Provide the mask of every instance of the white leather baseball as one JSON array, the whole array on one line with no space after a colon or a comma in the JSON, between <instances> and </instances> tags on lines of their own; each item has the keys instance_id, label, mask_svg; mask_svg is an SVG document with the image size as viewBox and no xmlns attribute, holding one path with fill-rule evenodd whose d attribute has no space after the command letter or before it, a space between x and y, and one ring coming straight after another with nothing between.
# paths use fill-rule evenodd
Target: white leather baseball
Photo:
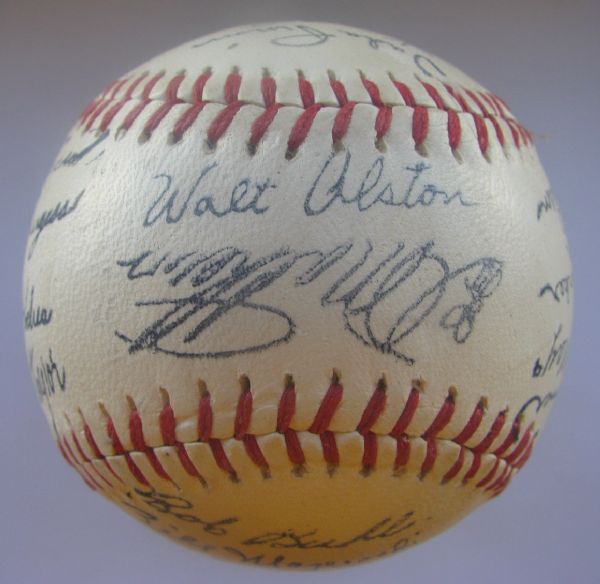
<instances>
[{"instance_id":1,"label":"white leather baseball","mask_svg":"<svg viewBox=\"0 0 600 584\"><path fill-rule=\"evenodd\" d=\"M43 188L29 236L24 279L26 342L40 399L62 453L87 484L153 528L181 542L231 560L282 567L339 566L382 556L430 538L503 490L529 456L559 385L571 327L572 287L569 256L556 203L528 133L501 100L443 60L392 38L341 25L314 23L278 23L230 29L188 43L155 58L108 86L72 129Z\"/></svg>"}]
</instances>

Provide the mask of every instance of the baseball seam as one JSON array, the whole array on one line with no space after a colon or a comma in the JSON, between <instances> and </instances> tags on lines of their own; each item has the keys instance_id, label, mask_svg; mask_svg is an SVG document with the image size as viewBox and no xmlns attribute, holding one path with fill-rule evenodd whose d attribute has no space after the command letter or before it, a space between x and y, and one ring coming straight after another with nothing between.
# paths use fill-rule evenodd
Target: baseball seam
<instances>
[{"instance_id":1,"label":"baseball seam","mask_svg":"<svg viewBox=\"0 0 600 584\"><path fill-rule=\"evenodd\" d=\"M425 141L430 129L430 111L446 112L448 145L456 157L462 140L464 120L472 119L480 152L487 159L491 139L495 139L506 154L506 128L516 149L533 144L532 135L512 117L505 102L492 93L444 85L443 93L432 84L416 79L431 100L430 104L418 99L410 86L415 81L407 82L399 81L390 74L390 80L402 101L387 104L382 100L380 87L361 73L361 82L371 101L365 102L349 99L346 86L330 71L329 82L338 104L316 102L313 85L298 71L298 91L302 106L277 102L277 81L265 71L260 84L262 104L238 99L243 77L235 70L226 77L222 92L222 102L203 98L205 87L212 74L209 68L195 79L191 92L191 100L182 98L180 88L187 75L181 72L167 80L163 71L152 76L147 73L114 81L82 113L79 121L85 132L94 129L104 132L108 130L118 114L129 104L133 104L116 130L121 133L128 131L149 104L161 104L145 122L140 137L141 143L149 140L173 107L183 104L189 105L170 128L170 143L180 142L207 104L224 105L208 125L206 141L209 148L214 148L243 107L250 105L264 109L253 121L247 140L248 152L253 155L281 108L296 108L302 111L291 129L288 137L286 158L293 158L308 136L317 114L324 108L337 109L331 132L333 147L340 146L349 128L355 107L359 104L375 106L378 110L375 120L375 146L381 150L385 149L385 139L390 130L395 109L400 107L412 110L412 139L416 150L426 157ZM159 82L166 83L163 100L151 97Z\"/></svg>"},{"instance_id":2,"label":"baseball seam","mask_svg":"<svg viewBox=\"0 0 600 584\"><path fill-rule=\"evenodd\" d=\"M248 457L266 479L270 477L270 466L257 441L257 436L248 432L253 411L253 398L249 383L243 384L237 405L232 438L220 439L212 438L213 414L210 394L200 383L201 393L197 411L197 441L181 443L176 436L176 419L167 391L162 389L164 404L157 421L163 444L150 446L145 441L142 419L133 400L129 398L129 439L133 448L125 448L109 413L101 404L106 423L106 433L114 454L106 455L100 450L95 436L80 410L85 448L67 416L71 432L57 437L59 449L68 463L75 468L92 489L114 488L112 482L91 463L95 461L104 465L114 480L124 482L110 462L116 458L123 458L131 474L138 483L146 487L151 486L151 480L133 459L132 453L143 453L157 477L175 484L155 453L158 448L172 447L184 472L206 487L207 483L185 448L197 442L207 444L218 468L234 482L239 482L238 473L225 451L224 443L231 439L242 442ZM426 453L420 467L419 478L423 478L431 472L438 456L438 444L451 443L460 447L456 460L443 476L440 483L445 484L454 479L466 468L465 453L471 453L471 461L462 479L463 484L470 483L480 470L483 455L491 455L495 460L490 470L474 486L495 497L504 490L513 476L529 459L536 437L533 424L523 431L521 413L514 418L505 437L498 440L508 422L506 409L497 413L483 438L474 444L468 444L481 426L486 414L486 399L481 397L461 431L452 438L440 438L439 434L448 426L456 409L457 389L450 387L446 398L426 430L419 435L409 435L407 430L419 406L422 382L416 379L396 423L386 435L397 441L393 472L400 473L410 460L412 443L419 439L425 441ZM341 463L335 435L344 434L329 429L331 421L342 401L343 387L335 375L307 432L319 436L324 460L331 475ZM378 434L371 430L386 407L386 384L383 378L377 385L361 416L355 431L363 437L363 450L361 474L366 477L377 467ZM303 476L306 460L299 436L302 432L289 427L295 412L296 389L290 376L278 404L276 432L284 438L288 458L296 475Z\"/></svg>"}]
</instances>

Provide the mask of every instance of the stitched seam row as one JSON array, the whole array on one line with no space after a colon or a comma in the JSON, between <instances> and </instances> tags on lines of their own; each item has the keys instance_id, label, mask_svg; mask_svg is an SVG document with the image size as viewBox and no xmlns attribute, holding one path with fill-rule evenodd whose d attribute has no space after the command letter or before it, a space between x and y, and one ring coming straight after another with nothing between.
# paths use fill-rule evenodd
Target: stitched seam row
<instances>
[{"instance_id":1,"label":"stitched seam row","mask_svg":"<svg viewBox=\"0 0 600 584\"><path fill-rule=\"evenodd\" d=\"M129 437L133 448L124 448L110 415L105 411L107 436L111 443L114 454L106 455L100 450L90 427L81 413L85 439L90 456L84 451L73 427L70 434L71 445L66 435L59 437L58 444L65 459L79 472L90 487L99 490L112 485L99 471L94 475L83 467L83 463L103 462L114 478L122 481L109 462L115 456L124 458L131 473L140 484L149 486L150 482L131 456L134 452L144 454L155 473L163 479L173 481L160 462L155 451L166 446L174 447L180 463L187 474L207 484L186 451L186 445L204 443L208 445L217 466L236 482L238 475L223 446L224 442L235 440L242 442L247 455L265 477L270 475L269 464L261 450L256 435L248 433L252 412L252 394L248 385L241 393L237 406L233 437L224 439L211 438L213 415L209 394L205 391L201 397L197 415L198 439L190 442L179 442L176 437L176 420L167 395L164 389L165 404L159 416L158 423L164 444L149 447L145 440L141 416L130 398ZM452 387L429 427L420 435L408 435L407 430L418 408L421 388L416 382L393 428L386 435L396 439L395 470L401 470L409 462L411 451L411 440L422 439L426 444L426 453L419 474L422 479L433 469L437 456L438 442L452 443L460 447L458 458L442 479L442 484L451 480L465 467L465 453L470 452L472 456L471 464L463 478L464 483L469 482L479 471L483 454L496 457L492 469L475 485L495 495L504 490L514 473L526 463L532 451L536 436L532 423L522 434L520 414L513 420L510 430L500 445L491 449L507 423L506 411L500 412L494 419L486 435L474 446L465 445L480 427L484 417L485 399L480 400L462 430L453 438L439 438L438 434L449 424L455 411L456 389ZM332 473L340 463L336 436L350 433L329 430L329 426L342 398L343 388L335 379L325 395L307 432L317 435L321 442L324 460ZM385 387L379 384L366 406L355 431L363 437L362 474L367 475L377 466L378 434L370 430L385 408ZM302 474L306 462L297 431L289 426L295 410L295 387L290 384L284 391L280 399L276 431L264 436L279 434L284 438L288 457L297 474ZM498 476L501 462L506 463Z\"/></svg>"},{"instance_id":2,"label":"stitched seam row","mask_svg":"<svg viewBox=\"0 0 600 584\"><path fill-rule=\"evenodd\" d=\"M506 144L506 135L499 122L505 123L516 148L532 144L531 134L511 116L505 103L493 94L463 89L464 93L448 85L444 87L454 103L448 103L433 85L420 81L435 105L419 105L414 94L406 83L392 80L404 103L383 103L378 85L363 77L363 85L371 99L370 103L348 99L345 85L333 78L329 82L339 104L316 103L313 85L301 76L298 80L298 89L303 106L276 102L276 80L266 76L261 80L262 104L240 100L238 96L242 80L239 74L231 73L223 84L223 101L203 99L203 91L211 74L207 72L197 78L192 89L192 101L179 98L179 88L185 78L184 74L177 75L168 82L163 99L150 98L151 92L164 75L158 74L146 81L147 73L134 79L122 79L109 85L102 94L85 109L80 118L81 125L87 130L97 127L100 131L107 131L115 117L124 107L133 105L119 126L119 131L128 131L149 104L161 104L145 122L141 137L145 140L149 139L173 107L184 104L188 106L173 125L170 137L173 142L178 142L194 123L206 105L215 104L223 106L210 123L207 132L207 141L213 148L227 130L241 108L251 104L264 110L253 122L248 141L249 150L256 149L280 109L292 107L302 112L291 129L288 141L288 158L293 157L308 135L317 114L322 108L333 108L337 110L332 130L333 144L340 142L348 130L355 106L359 103L376 107L378 112L375 122L376 143L380 145L390 129L394 110L399 107L412 109L412 137L418 150L422 148L429 131L429 111L444 111L447 116L447 129L449 146L454 153L460 145L462 134L462 119L467 115L473 119L479 148L486 157L491 133L503 148ZM133 98L133 93L145 81L140 97ZM474 110L464 95L480 110ZM493 133L487 126L486 121L492 125Z\"/></svg>"}]
</instances>

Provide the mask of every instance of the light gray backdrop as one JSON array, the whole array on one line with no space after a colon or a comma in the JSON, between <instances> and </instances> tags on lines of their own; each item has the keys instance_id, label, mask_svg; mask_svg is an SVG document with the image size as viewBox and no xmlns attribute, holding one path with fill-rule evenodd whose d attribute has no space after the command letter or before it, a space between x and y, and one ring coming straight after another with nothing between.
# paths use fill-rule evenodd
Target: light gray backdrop
<instances>
[{"instance_id":1,"label":"light gray backdrop","mask_svg":"<svg viewBox=\"0 0 600 584\"><path fill-rule=\"evenodd\" d=\"M598 375L600 196L598 191L600 83L598 71L600 4L597 0L409 1L328 2L324 0L229 1L120 0L0 0L0 514L0 583L209 582L334 582L508 582L599 582L600 475L598 431L600 404ZM563 388L549 422L530 463L504 494L445 534L400 556L349 570L308 575L259 570L221 562L178 547L154 534L90 491L60 458L40 409L26 368L20 299L21 267L30 219L41 184L68 129L82 108L107 82L154 55L197 36L234 24L292 18L337 21L392 34L443 57L506 99L522 121L536 133L539 152L560 201L573 256L576 292L576 321Z\"/></svg>"}]
</instances>

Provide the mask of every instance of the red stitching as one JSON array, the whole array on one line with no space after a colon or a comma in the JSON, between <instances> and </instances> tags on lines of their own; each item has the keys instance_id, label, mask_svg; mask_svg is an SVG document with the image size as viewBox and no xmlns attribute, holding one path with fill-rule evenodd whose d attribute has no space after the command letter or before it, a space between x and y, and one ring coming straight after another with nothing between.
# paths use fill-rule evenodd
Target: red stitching
<instances>
[{"instance_id":1,"label":"red stitching","mask_svg":"<svg viewBox=\"0 0 600 584\"><path fill-rule=\"evenodd\" d=\"M502 112L491 97L491 96L482 91L478 91L480 92L477 92L479 97L480 98L484 101L485 101L489 108L491 108L496 115L502 115Z\"/></svg>"},{"instance_id":2,"label":"red stitching","mask_svg":"<svg viewBox=\"0 0 600 584\"><path fill-rule=\"evenodd\" d=\"M407 85L397 80L391 80L399 92L408 107L413 108L412 129L412 136L415 143L415 147L418 149L422 146L427 136L429 128L429 122L428 109L421 105L418 105L413 93Z\"/></svg>"},{"instance_id":3,"label":"red stitching","mask_svg":"<svg viewBox=\"0 0 600 584\"><path fill-rule=\"evenodd\" d=\"M93 111L106 99L108 95L121 80L114 80L106 86L104 90L101 93L99 97L94 100L85 108L80 117L80 124L85 125L87 120Z\"/></svg>"},{"instance_id":4,"label":"red stitching","mask_svg":"<svg viewBox=\"0 0 600 584\"><path fill-rule=\"evenodd\" d=\"M102 488L85 469L82 465L77 464L77 460L72 451L65 437L62 437L62 440L57 441L60 452L69 465L73 467L80 475L86 484L93 490L102 490Z\"/></svg>"},{"instance_id":5,"label":"red stitching","mask_svg":"<svg viewBox=\"0 0 600 584\"><path fill-rule=\"evenodd\" d=\"M446 105L437 89L430 84L425 82L421 82L423 86L433 100L438 109L446 111L448 117L447 124L447 131L450 148L454 151L459 147L461 138L461 131L460 120L457 113Z\"/></svg>"},{"instance_id":6,"label":"red stitching","mask_svg":"<svg viewBox=\"0 0 600 584\"><path fill-rule=\"evenodd\" d=\"M83 415L81 415L83 423L84 435L88 444L91 449L95 459L103 460L106 467L112 475L116 477L122 484L123 481L114 470L108 462L99 448L94 438L91 430L89 426L83 417Z\"/></svg>"},{"instance_id":7,"label":"red stitching","mask_svg":"<svg viewBox=\"0 0 600 584\"><path fill-rule=\"evenodd\" d=\"M329 431L325 431L319 435L322 445L324 459L326 462L330 471L339 465L339 454L335 437L333 432Z\"/></svg>"},{"instance_id":8,"label":"red stitching","mask_svg":"<svg viewBox=\"0 0 600 584\"><path fill-rule=\"evenodd\" d=\"M308 135L318 111L322 108L322 104L314 104L314 92L311 84L303 78L299 78L299 86L301 98L305 109L298 118L291 131L288 141L286 157L289 159L293 157Z\"/></svg>"},{"instance_id":9,"label":"red stitching","mask_svg":"<svg viewBox=\"0 0 600 584\"><path fill-rule=\"evenodd\" d=\"M417 149L422 146L427 136L429 128L429 119L428 110L422 106L418 106L413 110L412 131L412 136Z\"/></svg>"},{"instance_id":10,"label":"red stitching","mask_svg":"<svg viewBox=\"0 0 600 584\"><path fill-rule=\"evenodd\" d=\"M124 86L128 79L123 79L115 84L109 96L99 102L96 107L92 108L87 117L87 122L85 122L85 129L89 130L93 125L98 116L109 106L114 99L120 89Z\"/></svg>"},{"instance_id":11,"label":"red stitching","mask_svg":"<svg viewBox=\"0 0 600 584\"><path fill-rule=\"evenodd\" d=\"M137 409L133 409L130 414L129 424L131 441L134 447L134 449L144 453L156 473L162 478L171 482L171 478L162 466L153 449L148 446L145 442L141 418Z\"/></svg>"},{"instance_id":12,"label":"red stitching","mask_svg":"<svg viewBox=\"0 0 600 584\"><path fill-rule=\"evenodd\" d=\"M528 461L531 455L535 441L535 435L531 440L525 452L521 457L521 458L514 463L513 466L516 470L522 468L524 464Z\"/></svg>"},{"instance_id":13,"label":"red stitching","mask_svg":"<svg viewBox=\"0 0 600 584\"><path fill-rule=\"evenodd\" d=\"M346 134L348 130L356 102L349 102L342 106L336 115L332 129L332 139L334 146L338 145Z\"/></svg>"},{"instance_id":14,"label":"red stitching","mask_svg":"<svg viewBox=\"0 0 600 584\"><path fill-rule=\"evenodd\" d=\"M392 107L384 106L379 109L375 122L376 140L379 141L387 134L390 128L392 120Z\"/></svg>"},{"instance_id":15,"label":"red stitching","mask_svg":"<svg viewBox=\"0 0 600 584\"><path fill-rule=\"evenodd\" d=\"M105 87L97 98L96 98L88 104L80 115L79 120L80 124L84 125L86 120L93 109L105 98L108 93L114 86L119 80L114 80Z\"/></svg>"},{"instance_id":16,"label":"red stitching","mask_svg":"<svg viewBox=\"0 0 600 584\"><path fill-rule=\"evenodd\" d=\"M341 108L349 102L344 84L332 77L330 80L330 85L333 91Z\"/></svg>"},{"instance_id":17,"label":"red stitching","mask_svg":"<svg viewBox=\"0 0 600 584\"><path fill-rule=\"evenodd\" d=\"M177 454L181 464L185 471L191 476L199 479L202 484L206 487L206 481L199 473L189 456L183 444L176 439L176 425L174 412L168 400L168 393L163 389L163 393L166 402L159 416L159 426L164 444L176 447Z\"/></svg>"},{"instance_id":18,"label":"red stitching","mask_svg":"<svg viewBox=\"0 0 600 584\"><path fill-rule=\"evenodd\" d=\"M201 395L198 412L198 422L197 427L199 440L207 443L212 432L213 419L213 415L209 392L205 388L201 388Z\"/></svg>"},{"instance_id":19,"label":"red stitching","mask_svg":"<svg viewBox=\"0 0 600 584\"><path fill-rule=\"evenodd\" d=\"M234 425L234 438L239 440L243 439L247 432L250 424L252 412L252 404L253 406L252 394L249 386L244 387L238 401Z\"/></svg>"},{"instance_id":20,"label":"red stitching","mask_svg":"<svg viewBox=\"0 0 600 584\"><path fill-rule=\"evenodd\" d=\"M499 446L489 451L506 423L506 409L496 415L486 435L474 447L466 444L481 429L487 405L485 397L479 400L461 431L453 438L438 438L451 421L456 411L458 392L453 386L428 427L417 436L410 437L407 431L418 409L423 383L415 379L400 415L388 435L396 440L395 471L401 471L410 461L412 437L424 440L427 448L418 474L423 480L436 466L440 440L451 442L460 447L457 458L441 479L442 485L455 478L464 469L467 449L472 453L472 460L462 479L466 484L477 475L481 467L483 453L495 456L494 464L475 485L494 496L506 488L514 473L524 465L530 457L536 437L532 423L521 436L522 415L518 415L512 422L510 430ZM101 406L106 422L106 433L115 455L123 457L133 477L142 485L150 486L150 481L134 460L133 453L144 454L155 474L165 480L173 482L157 456L157 447L174 447L184 471L206 486L206 482L191 459L184 443L177 439L176 420L167 391L161 388L164 404L158 416L162 445L150 447L145 440L142 418L132 399L128 398L130 407L129 430L130 449L125 448L105 407ZM102 461L114 476L123 482L112 466L110 459L101 451L85 418L80 412L85 437L91 454L86 453L78 439L75 430L71 429L70 438L79 456L73 452L66 435L58 437L58 445L67 462L76 469L91 488L102 489L113 486L93 465L94 460ZM341 462L335 431L331 429L333 417L343 401L344 390L338 373L334 372L332 380L308 429L319 437L324 461L332 474ZM250 380L243 375L233 426L233 439L242 442L248 457L267 479L270 475L270 467L255 435L249 433L253 410L253 397ZM362 413L356 429L363 439L362 472L366 476L376 467L378 456L378 434L372 430L387 406L387 382L382 376ZM287 376L278 406L276 431L284 436L287 456L297 473L303 473L306 460L297 430L291 428L296 406L296 389L292 376ZM224 448L224 440L212 437L213 414L210 395L203 382L198 382L200 397L198 407L197 442L208 444L216 465L235 482L239 477ZM99 477L101 483L89 472L88 467Z\"/></svg>"},{"instance_id":21,"label":"red stitching","mask_svg":"<svg viewBox=\"0 0 600 584\"><path fill-rule=\"evenodd\" d=\"M221 441L216 439L210 439L209 444L214 458L217 465L229 475L232 480L237 481L238 479L237 474L234 469L225 452Z\"/></svg>"},{"instance_id":22,"label":"red stitching","mask_svg":"<svg viewBox=\"0 0 600 584\"><path fill-rule=\"evenodd\" d=\"M493 451L493 454L498 457L502 457L505 452L518 440L520 432L520 419L517 417L514 421L512 426L504 441L497 449Z\"/></svg>"},{"instance_id":23,"label":"red stitching","mask_svg":"<svg viewBox=\"0 0 600 584\"><path fill-rule=\"evenodd\" d=\"M490 93L490 97L498 107L501 117L508 123L511 128L511 131L514 131L513 125L517 126L518 131L523 138L526 143L533 143L533 138L530 132L526 128L519 124L512 118L510 117L511 111L505 101L496 95Z\"/></svg>"},{"instance_id":24,"label":"red stitching","mask_svg":"<svg viewBox=\"0 0 600 584\"><path fill-rule=\"evenodd\" d=\"M416 108L417 104L413 94L409 87L405 84L399 81L392 80L394 85L401 95L406 105L411 108Z\"/></svg>"},{"instance_id":25,"label":"red stitching","mask_svg":"<svg viewBox=\"0 0 600 584\"><path fill-rule=\"evenodd\" d=\"M482 399L479 401L467 423L461 432L455 437L453 441L462 445L470 439L480 426L483 418L485 405L486 401Z\"/></svg>"},{"instance_id":26,"label":"red stitching","mask_svg":"<svg viewBox=\"0 0 600 584\"><path fill-rule=\"evenodd\" d=\"M164 118L174 106L183 102L177 96L178 89L185 77L185 74L180 74L170 80L166 90L166 98L164 102L151 116L146 123L142 133L145 138L149 138Z\"/></svg>"},{"instance_id":27,"label":"red stitching","mask_svg":"<svg viewBox=\"0 0 600 584\"><path fill-rule=\"evenodd\" d=\"M362 460L363 470L367 472L374 468L377 460L378 444L376 435L372 432L368 432L363 435L364 443L364 451Z\"/></svg>"},{"instance_id":28,"label":"red stitching","mask_svg":"<svg viewBox=\"0 0 600 584\"><path fill-rule=\"evenodd\" d=\"M376 142L380 143L388 132L390 128L393 114L391 108L383 103L379 89L375 83L363 77L363 84L368 93L373 105L378 108L378 111L375 123L376 138Z\"/></svg>"},{"instance_id":29,"label":"red stitching","mask_svg":"<svg viewBox=\"0 0 600 584\"><path fill-rule=\"evenodd\" d=\"M247 433L250 425L252 413L253 403L252 394L250 390L250 384L248 378L242 378L243 385L242 392L238 401L234 423L234 438L243 441L246 452L251 460L260 468L264 475L267 475L269 471L269 466L259 446L255 436Z\"/></svg>"},{"instance_id":30,"label":"red stitching","mask_svg":"<svg viewBox=\"0 0 600 584\"><path fill-rule=\"evenodd\" d=\"M422 464L419 476L422 479L431 471L434 465L437 455L437 444L435 438L427 439L426 455Z\"/></svg>"},{"instance_id":31,"label":"red stitching","mask_svg":"<svg viewBox=\"0 0 600 584\"><path fill-rule=\"evenodd\" d=\"M454 464L447 472L442 479L442 483L448 482L458 474L462 468L464 463L465 453L465 447L461 446L458 457Z\"/></svg>"},{"instance_id":32,"label":"red stitching","mask_svg":"<svg viewBox=\"0 0 600 584\"><path fill-rule=\"evenodd\" d=\"M151 101L150 95L155 86L164 75L164 73L158 73L147 82L143 89L140 101L128 114L125 118L119 129L124 131L129 130L135 121ZM89 130L89 127L85 128Z\"/></svg>"},{"instance_id":33,"label":"red stitching","mask_svg":"<svg viewBox=\"0 0 600 584\"><path fill-rule=\"evenodd\" d=\"M297 467L303 467L305 463L305 457L296 432L292 430L286 430L284 435L288 456L291 462Z\"/></svg>"},{"instance_id":34,"label":"red stitching","mask_svg":"<svg viewBox=\"0 0 600 584\"><path fill-rule=\"evenodd\" d=\"M403 434L397 438L397 447L395 461L395 468L398 469L407 465L408 461L410 457L410 442L407 435Z\"/></svg>"},{"instance_id":35,"label":"red stitching","mask_svg":"<svg viewBox=\"0 0 600 584\"><path fill-rule=\"evenodd\" d=\"M72 439L81 460L86 463L90 464L96 475L110 487L113 487L112 483L107 479L92 465L90 460L83 450L80 443L74 430L72 430L71 435Z\"/></svg>"},{"instance_id":36,"label":"red stitching","mask_svg":"<svg viewBox=\"0 0 600 584\"><path fill-rule=\"evenodd\" d=\"M365 435L369 432L385 408L386 402L386 389L385 384L382 380L376 387L374 392L367 405L357 426L357 430L360 434Z\"/></svg>"},{"instance_id":37,"label":"red stitching","mask_svg":"<svg viewBox=\"0 0 600 584\"><path fill-rule=\"evenodd\" d=\"M257 442L256 436L248 434L249 435L244 436L243 441L246 452L251 460L262 470L264 476L269 473L269 466Z\"/></svg>"},{"instance_id":38,"label":"red stitching","mask_svg":"<svg viewBox=\"0 0 600 584\"><path fill-rule=\"evenodd\" d=\"M105 113L100 124L100 129L102 132L106 131L112 121L117 114L132 98L133 93L139 84L144 80L147 75L147 72L145 72L131 83L122 99L121 99Z\"/></svg>"},{"instance_id":39,"label":"red stitching","mask_svg":"<svg viewBox=\"0 0 600 584\"><path fill-rule=\"evenodd\" d=\"M516 448L507 456L504 459L509 465L513 464L525 450L528 445L532 435L532 428L530 427L524 434Z\"/></svg>"},{"instance_id":40,"label":"red stitching","mask_svg":"<svg viewBox=\"0 0 600 584\"><path fill-rule=\"evenodd\" d=\"M422 434L422 438L427 441L429 441L434 438L445 428L452 418L455 408L455 396L456 392L455 388L451 388L445 401L444 402L437 415L427 430Z\"/></svg>"},{"instance_id":41,"label":"red stitching","mask_svg":"<svg viewBox=\"0 0 600 584\"><path fill-rule=\"evenodd\" d=\"M266 108L264 112L256 118L252 125L248 145L251 152L254 152L273 121L282 104L276 103L276 82L272 77L266 76L261 80L261 91Z\"/></svg>"},{"instance_id":42,"label":"red stitching","mask_svg":"<svg viewBox=\"0 0 600 584\"><path fill-rule=\"evenodd\" d=\"M277 425L277 432L282 433L286 433L288 430L295 410L296 402L296 398L295 387L291 379L288 379L281 397L278 408Z\"/></svg>"},{"instance_id":43,"label":"red stitching","mask_svg":"<svg viewBox=\"0 0 600 584\"><path fill-rule=\"evenodd\" d=\"M112 419L108 416L106 427L107 434L112 444L115 454L118 455L123 456L129 469L135 478L142 484L146 486L150 486L148 481L142 472L132 459L130 452L126 451L123 446L118 435Z\"/></svg>"},{"instance_id":44,"label":"red stitching","mask_svg":"<svg viewBox=\"0 0 600 584\"><path fill-rule=\"evenodd\" d=\"M446 89L455 99L459 104L463 111L472 115L475 123L478 140L480 148L485 147L481 152L485 154L488 145L487 138L487 128L483 129L485 126L480 115L482 115L491 122L494 127L497 139L503 148L505 144L504 134L496 118L488 111L474 92L466 89L465 91L481 110L481 114L473 111L464 98L456 89L448 85L445 85ZM488 103L494 104L494 108L509 127L514 143L518 149L521 145L519 135L513 126L521 127L515 121L507 116L505 110L497 104L495 96L481 92L478 94L485 99ZM485 136L481 135L481 132L485 132Z\"/></svg>"},{"instance_id":45,"label":"red stitching","mask_svg":"<svg viewBox=\"0 0 600 584\"><path fill-rule=\"evenodd\" d=\"M238 100L238 95L241 82L241 76L237 73L231 73L227 78L224 87L224 98L226 105L212 121L207 131L207 141L211 149L215 147L219 139L229 127L235 116L244 104L244 102Z\"/></svg>"},{"instance_id":46,"label":"red stitching","mask_svg":"<svg viewBox=\"0 0 600 584\"><path fill-rule=\"evenodd\" d=\"M477 453L481 453L487 451L491 445L500 433L504 425L506 418L506 412L500 412L494 421L488 433L482 440L479 444L473 447L473 451Z\"/></svg>"},{"instance_id":47,"label":"red stitching","mask_svg":"<svg viewBox=\"0 0 600 584\"><path fill-rule=\"evenodd\" d=\"M481 454L478 452L474 452L473 460L469 469L463 478L463 484L469 482L477 473L481 465Z\"/></svg>"},{"instance_id":48,"label":"red stitching","mask_svg":"<svg viewBox=\"0 0 600 584\"><path fill-rule=\"evenodd\" d=\"M492 484L488 485L485 489L487 491L492 491L497 489L501 487L505 481L509 479L510 474L512 470L510 466L506 465L502 473Z\"/></svg>"},{"instance_id":49,"label":"red stitching","mask_svg":"<svg viewBox=\"0 0 600 584\"><path fill-rule=\"evenodd\" d=\"M407 401L403 410L396 423L390 432L390 436L399 439L404 433L411 421L418 407L419 401L420 386L414 383Z\"/></svg>"},{"instance_id":50,"label":"red stitching","mask_svg":"<svg viewBox=\"0 0 600 584\"><path fill-rule=\"evenodd\" d=\"M341 401L343 393L343 386L338 382L334 380L328 389L326 394L322 401L312 424L309 428L309 432L317 434L321 434L325 432L329 426L334 413Z\"/></svg>"},{"instance_id":51,"label":"red stitching","mask_svg":"<svg viewBox=\"0 0 600 584\"><path fill-rule=\"evenodd\" d=\"M192 89L192 103L189 108L185 111L175 123L171 136L174 142L180 141L185 132L191 127L206 104L207 102L203 101L203 94L204 88L211 74L210 72L205 72L198 77L195 82Z\"/></svg>"},{"instance_id":52,"label":"red stitching","mask_svg":"<svg viewBox=\"0 0 600 584\"><path fill-rule=\"evenodd\" d=\"M126 78L111 83L82 113L79 121L85 130L90 130L100 117L99 130L106 131L120 112L132 101L134 107L125 115L119 130L128 131L148 105L157 100L160 104L145 122L141 133L142 139L149 139L177 104L190 104L176 119L170 133L172 142L178 142L191 127L208 103L223 104L222 108L210 122L207 131L207 143L212 149L227 131L241 108L250 104L238 98L242 77L236 69L227 76L223 86L222 101L208 101L203 98L204 89L212 73L208 70L197 77L192 88L190 100L186 102L178 95L186 73L175 74L167 83L163 98L151 98L152 91L165 74L161 72L147 80L139 98L134 97L135 91L148 76L146 72L130 80ZM504 102L493 94L462 89L476 107L472 108L460 90L447 84L443 87L461 110L456 112L449 99L430 83L420 81L434 105L419 103L410 87L404 82L390 78L406 107L412 109L412 137L416 149L426 156L424 145L429 133L429 112L433 109L446 112L448 143L453 152L460 147L463 132L461 115L466 114L473 118L479 150L486 156L489 147L490 138L486 120L493 126L496 139L501 146L505 147L505 137L499 119L506 123L516 147L532 144L532 135L513 118ZM289 132L286 157L293 158L308 136L318 113L323 107L336 107L340 110L335 115L331 132L333 146L339 145L348 132L357 102L349 100L346 88L342 82L331 76L330 85L338 103L334 106L317 102L312 83L298 74L298 89L302 111ZM265 109L252 122L248 139L248 150L253 154L284 104L277 102L277 87L275 79L266 72L261 81L262 104L253 104ZM369 97L372 106L378 109L374 125L376 146L383 149L383 140L389 133L392 122L394 105L383 103L379 86L362 75L362 83Z\"/></svg>"},{"instance_id":53,"label":"red stitching","mask_svg":"<svg viewBox=\"0 0 600 584\"><path fill-rule=\"evenodd\" d=\"M502 131L498 123L495 118L487 109L480 99L477 94L470 90L466 89L464 90L478 106L486 119L490 120L495 130L497 138L502 147L504 145L504 136ZM481 97L485 97L485 94L480 92ZM481 118L476 118L482 122ZM487 144L486 147L487 150Z\"/></svg>"},{"instance_id":54,"label":"red stitching","mask_svg":"<svg viewBox=\"0 0 600 584\"><path fill-rule=\"evenodd\" d=\"M142 428L142 420L138 411L134 410L130 415L129 420L129 430L131 437L131 442L134 448L145 454L148 461L158 476L170 482L171 478L158 459L153 449L148 446L144 440L144 432Z\"/></svg>"},{"instance_id":55,"label":"red stitching","mask_svg":"<svg viewBox=\"0 0 600 584\"><path fill-rule=\"evenodd\" d=\"M490 482L495 475L497 471L498 467L500 463L500 458L496 458L495 462L493 466L487 475L482 478L476 485L476 487L480 488L484 486Z\"/></svg>"},{"instance_id":56,"label":"red stitching","mask_svg":"<svg viewBox=\"0 0 600 584\"><path fill-rule=\"evenodd\" d=\"M159 416L159 426L163 442L167 445L174 445L177 441L175 431L175 418L173 410L169 402L163 408Z\"/></svg>"},{"instance_id":57,"label":"red stitching","mask_svg":"<svg viewBox=\"0 0 600 584\"><path fill-rule=\"evenodd\" d=\"M470 114L474 121L477 139L481 153L485 156L489 145L488 131L483 118L481 116L491 119L494 125L499 142L503 147L504 143L503 134L496 121L482 105L473 92L469 90L465 90L466 94L481 108L481 114L474 112L465 99L458 90L446 84L445 86L448 92L459 104L463 112Z\"/></svg>"}]
</instances>

